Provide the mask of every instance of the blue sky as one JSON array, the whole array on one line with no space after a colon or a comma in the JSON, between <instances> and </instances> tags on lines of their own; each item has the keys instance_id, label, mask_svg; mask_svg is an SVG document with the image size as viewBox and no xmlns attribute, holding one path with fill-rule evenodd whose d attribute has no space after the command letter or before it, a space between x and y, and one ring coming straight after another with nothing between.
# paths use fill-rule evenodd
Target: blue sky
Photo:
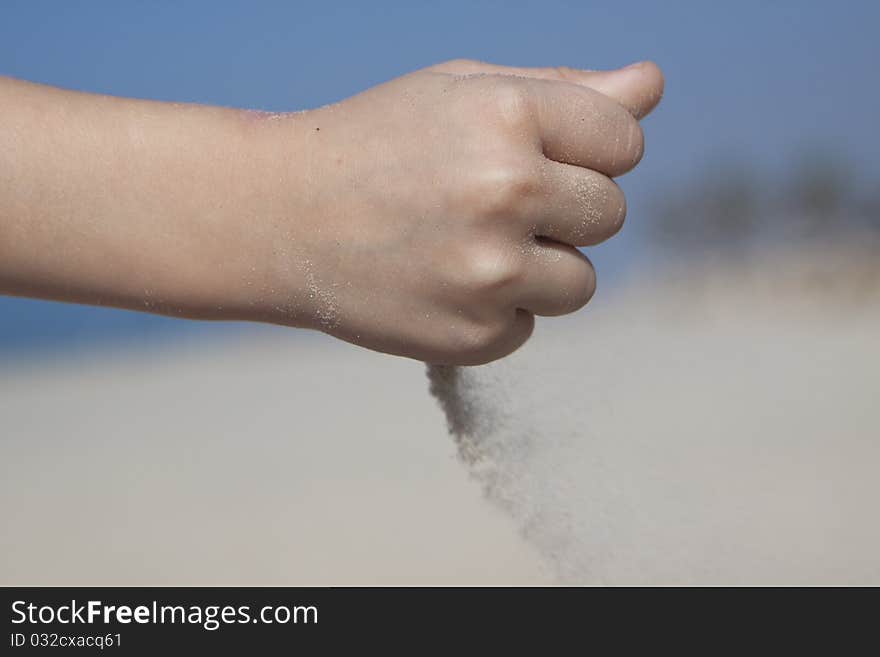
<instances>
[{"instance_id":1,"label":"blue sky","mask_svg":"<svg viewBox=\"0 0 880 657\"><path fill-rule=\"evenodd\" d=\"M862 181L875 185L880 169L876 128L880 105L878 26L880 22L880 2L741 2L586 2L544 0L540 2L333 2L199 2L171 1L61 2L5 0L0 6L0 73L75 89L130 96L278 110L303 109L335 101L410 70L450 58L467 57L518 65L563 65L605 69L648 58L658 61L667 75L667 93L661 108L645 123L649 147L641 168L621 181L631 201L628 225L618 239L591 252L599 273L636 266L647 203L666 187L681 184L724 158L753 164L764 175L781 176L794 155L806 148L838 153L856 168ZM0 298L0 357L25 350L63 349L110 338L145 339L188 331L215 332L225 328L112 310Z\"/></svg>"}]
</instances>

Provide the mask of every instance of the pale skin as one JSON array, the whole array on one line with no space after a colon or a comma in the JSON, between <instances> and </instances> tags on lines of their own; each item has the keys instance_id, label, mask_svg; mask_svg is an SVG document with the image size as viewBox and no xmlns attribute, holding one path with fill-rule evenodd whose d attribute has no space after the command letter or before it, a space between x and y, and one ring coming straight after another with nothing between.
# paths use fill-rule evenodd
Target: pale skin
<instances>
[{"instance_id":1,"label":"pale skin","mask_svg":"<svg viewBox=\"0 0 880 657\"><path fill-rule=\"evenodd\" d=\"M571 313L586 304L596 288L593 267L576 247L597 244L619 231L625 214L625 198L613 178L633 169L642 157L645 142L638 121L658 104L664 87L661 71L648 61L615 71L591 72L562 68L521 70L459 59L412 73L330 106L299 113L275 114L90 95L0 77L0 294L120 307L197 319L258 321L315 329L368 348L434 363L464 365L485 363L513 352L531 336L535 317Z\"/></svg>"}]
</instances>

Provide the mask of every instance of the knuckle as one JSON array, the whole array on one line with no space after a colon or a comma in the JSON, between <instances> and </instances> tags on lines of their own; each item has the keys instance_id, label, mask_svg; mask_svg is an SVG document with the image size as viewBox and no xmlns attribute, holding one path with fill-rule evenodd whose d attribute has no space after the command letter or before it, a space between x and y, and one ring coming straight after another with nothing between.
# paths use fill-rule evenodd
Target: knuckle
<instances>
[{"instance_id":1,"label":"knuckle","mask_svg":"<svg viewBox=\"0 0 880 657\"><path fill-rule=\"evenodd\" d=\"M456 365L482 365L507 355L516 350L530 338L534 329L534 315L519 311L513 316L502 316L491 320L475 321L459 326L451 337L450 354Z\"/></svg>"},{"instance_id":2,"label":"knuckle","mask_svg":"<svg viewBox=\"0 0 880 657\"><path fill-rule=\"evenodd\" d=\"M471 252L467 258L465 269L465 286L470 293L496 293L513 285L520 281L523 274L523 266L516 250L494 247L484 246Z\"/></svg>"},{"instance_id":3,"label":"knuckle","mask_svg":"<svg viewBox=\"0 0 880 657\"><path fill-rule=\"evenodd\" d=\"M478 205L483 210L483 214L491 218L501 215L506 216L513 212L524 202L538 195L541 189L542 182L534 167L518 162L511 162L487 168L480 177L477 192L479 198Z\"/></svg>"},{"instance_id":4,"label":"knuckle","mask_svg":"<svg viewBox=\"0 0 880 657\"><path fill-rule=\"evenodd\" d=\"M504 342L507 331L507 327L502 322L475 322L462 327L455 339L454 349L458 360L461 364L481 364L493 360L498 349L498 345Z\"/></svg>"},{"instance_id":5,"label":"knuckle","mask_svg":"<svg viewBox=\"0 0 880 657\"><path fill-rule=\"evenodd\" d=\"M486 96L490 118L493 122L503 127L520 131L530 123L532 115L530 97L525 86L519 81L513 78L509 79L498 77L493 80L491 91Z\"/></svg>"},{"instance_id":6,"label":"knuckle","mask_svg":"<svg viewBox=\"0 0 880 657\"><path fill-rule=\"evenodd\" d=\"M488 350L500 340L504 333L504 327L499 323L486 323L471 327L468 338L468 342L471 348L481 351Z\"/></svg>"}]
</instances>

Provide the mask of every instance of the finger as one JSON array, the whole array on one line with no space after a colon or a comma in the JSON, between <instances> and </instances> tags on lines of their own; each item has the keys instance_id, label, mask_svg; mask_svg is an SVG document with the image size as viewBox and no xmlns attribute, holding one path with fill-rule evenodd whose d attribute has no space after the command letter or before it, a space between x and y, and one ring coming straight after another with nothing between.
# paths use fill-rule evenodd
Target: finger
<instances>
[{"instance_id":1,"label":"finger","mask_svg":"<svg viewBox=\"0 0 880 657\"><path fill-rule=\"evenodd\" d=\"M515 302L518 307L540 316L556 316L571 313L583 307L590 299L595 291L596 281L595 272L591 263L581 252L571 246L539 238L534 240L527 246L525 283L517 290Z\"/></svg>"},{"instance_id":2,"label":"finger","mask_svg":"<svg viewBox=\"0 0 880 657\"><path fill-rule=\"evenodd\" d=\"M575 84L534 79L527 82L538 121L539 136L545 157L558 162L593 169L614 178L636 167L644 152L644 137L638 121L620 105L597 91Z\"/></svg>"},{"instance_id":3,"label":"finger","mask_svg":"<svg viewBox=\"0 0 880 657\"><path fill-rule=\"evenodd\" d=\"M508 355L521 347L532 335L535 322L533 314L523 309L517 309L513 319L507 326L500 339L494 342L482 355L481 362L489 362Z\"/></svg>"},{"instance_id":4,"label":"finger","mask_svg":"<svg viewBox=\"0 0 880 657\"><path fill-rule=\"evenodd\" d=\"M529 339L534 329L534 315L525 309L515 308L491 323L475 327L472 337L464 347L454 350L452 357L446 357L441 360L442 364L467 366L484 364L506 356L515 351Z\"/></svg>"},{"instance_id":5,"label":"finger","mask_svg":"<svg viewBox=\"0 0 880 657\"><path fill-rule=\"evenodd\" d=\"M574 83L591 88L613 99L624 107L634 116L640 120L654 109L662 98L665 83L663 73L655 63L649 61L641 62L619 69L604 71L580 70L562 66L535 68L512 67L490 64L473 60L455 60L432 66L430 70L458 75L492 74L517 76Z\"/></svg>"},{"instance_id":6,"label":"finger","mask_svg":"<svg viewBox=\"0 0 880 657\"><path fill-rule=\"evenodd\" d=\"M626 202L622 190L612 179L598 172L580 167L552 162L545 169L545 184L546 196L536 213L529 218L531 222L530 229L534 235L574 246L591 246L607 240L618 232L623 224L626 212Z\"/></svg>"}]
</instances>

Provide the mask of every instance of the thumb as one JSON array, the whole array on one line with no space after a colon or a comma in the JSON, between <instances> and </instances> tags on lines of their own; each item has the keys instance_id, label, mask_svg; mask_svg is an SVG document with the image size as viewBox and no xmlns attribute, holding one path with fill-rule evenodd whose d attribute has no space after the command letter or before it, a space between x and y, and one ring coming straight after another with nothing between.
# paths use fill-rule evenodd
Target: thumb
<instances>
[{"instance_id":1,"label":"thumb","mask_svg":"<svg viewBox=\"0 0 880 657\"><path fill-rule=\"evenodd\" d=\"M624 68L608 71L598 71L580 70L567 67L532 68L508 67L471 60L454 60L430 67L429 70L457 75L469 75L486 74L509 75L554 80L578 84L591 88L613 99L625 107L638 119L645 117L655 108L662 98L664 86L664 77L659 67L654 63L649 61L636 63Z\"/></svg>"},{"instance_id":2,"label":"thumb","mask_svg":"<svg viewBox=\"0 0 880 657\"><path fill-rule=\"evenodd\" d=\"M638 119L644 118L658 105L662 97L665 83L663 73L655 63L649 61L636 63L624 68L608 71L575 71L571 72L572 81L585 85L615 100L624 106Z\"/></svg>"}]
</instances>

